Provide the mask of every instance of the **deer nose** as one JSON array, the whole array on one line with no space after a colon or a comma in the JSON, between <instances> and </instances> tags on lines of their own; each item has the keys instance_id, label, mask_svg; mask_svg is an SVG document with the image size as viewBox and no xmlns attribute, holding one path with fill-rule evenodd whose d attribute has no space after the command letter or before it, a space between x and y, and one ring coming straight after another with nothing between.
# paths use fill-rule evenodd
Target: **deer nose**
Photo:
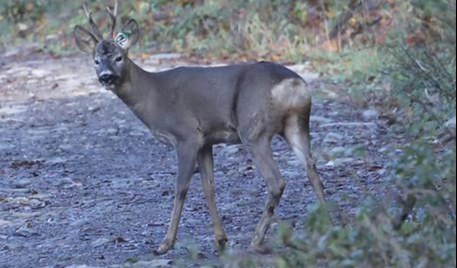
<instances>
[{"instance_id":1,"label":"deer nose","mask_svg":"<svg viewBox=\"0 0 457 268\"><path fill-rule=\"evenodd\" d=\"M110 84L114 83L117 78L117 76L109 73L107 75L106 73L99 76L99 82L100 82L104 84Z\"/></svg>"}]
</instances>

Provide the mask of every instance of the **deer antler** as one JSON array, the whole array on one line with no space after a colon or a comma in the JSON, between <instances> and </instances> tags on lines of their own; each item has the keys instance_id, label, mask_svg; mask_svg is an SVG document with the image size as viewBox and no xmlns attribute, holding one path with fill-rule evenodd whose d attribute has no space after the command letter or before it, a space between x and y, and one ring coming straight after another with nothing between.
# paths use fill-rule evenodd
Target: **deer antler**
<instances>
[{"instance_id":1,"label":"deer antler","mask_svg":"<svg viewBox=\"0 0 457 268\"><path fill-rule=\"evenodd\" d=\"M116 23L118 8L118 0L115 0L115 3L113 11L110 7L106 7L107 10L110 16L112 22L110 34L111 37L114 38Z\"/></svg>"},{"instance_id":2,"label":"deer antler","mask_svg":"<svg viewBox=\"0 0 457 268\"><path fill-rule=\"evenodd\" d=\"M86 15L89 20L89 23L93 32L93 33L99 40L103 40L103 36L95 22L93 21L92 16L92 12L87 8L87 4L88 3L84 2L83 7L84 10Z\"/></svg>"}]
</instances>

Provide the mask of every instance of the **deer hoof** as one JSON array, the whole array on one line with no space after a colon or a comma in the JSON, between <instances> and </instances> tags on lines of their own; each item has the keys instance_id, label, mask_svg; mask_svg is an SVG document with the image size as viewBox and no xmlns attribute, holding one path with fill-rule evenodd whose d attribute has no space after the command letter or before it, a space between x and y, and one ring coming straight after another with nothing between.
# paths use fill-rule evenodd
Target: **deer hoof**
<instances>
[{"instance_id":1,"label":"deer hoof","mask_svg":"<svg viewBox=\"0 0 457 268\"><path fill-rule=\"evenodd\" d=\"M228 241L229 240L225 237L221 237L223 238L217 238L216 241L216 248L219 253L223 252L225 250L226 244Z\"/></svg>"},{"instance_id":2,"label":"deer hoof","mask_svg":"<svg viewBox=\"0 0 457 268\"><path fill-rule=\"evenodd\" d=\"M154 251L154 254L157 255L163 255L170 251L172 248L172 246L168 243L162 243L164 244L160 245L158 249Z\"/></svg>"}]
</instances>

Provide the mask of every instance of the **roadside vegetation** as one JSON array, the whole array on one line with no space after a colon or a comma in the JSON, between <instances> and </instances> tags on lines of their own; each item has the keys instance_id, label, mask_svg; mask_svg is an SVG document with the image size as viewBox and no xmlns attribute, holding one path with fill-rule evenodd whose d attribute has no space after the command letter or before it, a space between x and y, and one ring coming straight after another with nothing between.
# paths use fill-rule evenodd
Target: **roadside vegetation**
<instances>
[{"instance_id":1,"label":"roadside vegetation","mask_svg":"<svg viewBox=\"0 0 457 268\"><path fill-rule=\"evenodd\" d=\"M314 0L304 1L282 0L206 0L152 1L122 0L122 19L133 17L139 20L143 29L142 46L133 52L139 54L177 52L206 62L217 61L235 62L259 60L270 60L289 64L307 62L322 75L322 79L348 90L348 99L362 106L375 107L380 113L380 119L389 125L389 135L405 132L410 144L403 148L391 147L390 180L386 183L396 185L397 191L382 200L367 196L365 203L357 209L356 216L342 224L336 224L326 217L324 211L333 207L313 207L300 235L294 234L288 226L283 226L278 234L278 258L272 261L279 267L456 267L456 145L455 141L456 91L456 2L452 0ZM71 32L74 25L86 22L78 1L34 0L7 0L0 3L0 50L31 43L39 44L37 49L59 57L75 53ZM109 21L105 13L98 11L96 19L107 30ZM240 266L257 266L254 260L240 261ZM100 8L99 1L88 1Z\"/></svg>"}]
</instances>

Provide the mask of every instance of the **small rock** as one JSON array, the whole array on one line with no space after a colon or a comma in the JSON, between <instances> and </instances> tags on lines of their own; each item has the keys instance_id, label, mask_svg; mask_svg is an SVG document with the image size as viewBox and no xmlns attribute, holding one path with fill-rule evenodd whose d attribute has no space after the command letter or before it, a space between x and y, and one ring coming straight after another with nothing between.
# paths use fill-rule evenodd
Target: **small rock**
<instances>
[{"instance_id":1,"label":"small rock","mask_svg":"<svg viewBox=\"0 0 457 268\"><path fill-rule=\"evenodd\" d=\"M113 241L115 241L113 242L117 244L121 243L125 243L128 241L126 240L122 237L118 236L116 236Z\"/></svg>"},{"instance_id":2,"label":"small rock","mask_svg":"<svg viewBox=\"0 0 457 268\"><path fill-rule=\"evenodd\" d=\"M45 70L41 69L33 69L31 72L32 75L37 77L39 78L43 78L49 76L49 72Z\"/></svg>"},{"instance_id":3,"label":"small rock","mask_svg":"<svg viewBox=\"0 0 457 268\"><path fill-rule=\"evenodd\" d=\"M230 146L226 146L223 150L223 152L224 152L231 155L232 154L234 154L240 151L240 146L236 145L228 145Z\"/></svg>"},{"instance_id":4,"label":"small rock","mask_svg":"<svg viewBox=\"0 0 457 268\"><path fill-rule=\"evenodd\" d=\"M121 266L113 266L113 268L115 267L138 268L157 268L172 267L173 263L173 261L171 260L162 259L158 259L156 260L146 261L142 261L127 263Z\"/></svg>"},{"instance_id":5,"label":"small rock","mask_svg":"<svg viewBox=\"0 0 457 268\"><path fill-rule=\"evenodd\" d=\"M334 157L336 157L344 155L347 150L345 147L339 146L340 147L336 147L330 150L329 154Z\"/></svg>"},{"instance_id":6,"label":"small rock","mask_svg":"<svg viewBox=\"0 0 457 268\"><path fill-rule=\"evenodd\" d=\"M320 116L311 116L311 121L314 122L321 124L327 124L333 122L332 119Z\"/></svg>"},{"instance_id":7,"label":"small rock","mask_svg":"<svg viewBox=\"0 0 457 268\"><path fill-rule=\"evenodd\" d=\"M85 218L83 219L76 220L70 223L70 226L81 226L90 224L89 220Z\"/></svg>"},{"instance_id":8,"label":"small rock","mask_svg":"<svg viewBox=\"0 0 457 268\"><path fill-rule=\"evenodd\" d=\"M92 242L91 244L93 247L97 247L107 244L111 242L113 242L113 238L109 237L102 237L104 238L100 238Z\"/></svg>"},{"instance_id":9,"label":"small rock","mask_svg":"<svg viewBox=\"0 0 457 268\"><path fill-rule=\"evenodd\" d=\"M333 91L327 90L323 90L323 94L324 93L326 94L328 99L335 100L340 98L340 96L336 93Z\"/></svg>"},{"instance_id":10,"label":"small rock","mask_svg":"<svg viewBox=\"0 0 457 268\"><path fill-rule=\"evenodd\" d=\"M119 130L115 128L108 128L106 131L107 135L111 136L116 135L119 133Z\"/></svg>"},{"instance_id":11,"label":"small rock","mask_svg":"<svg viewBox=\"0 0 457 268\"><path fill-rule=\"evenodd\" d=\"M325 143L336 144L341 142L344 138L345 137L341 135L336 133L328 133L324 139L323 142Z\"/></svg>"},{"instance_id":12,"label":"small rock","mask_svg":"<svg viewBox=\"0 0 457 268\"><path fill-rule=\"evenodd\" d=\"M52 35L47 35L45 38L45 42L50 42L48 43L52 42L53 43L58 42L59 38L59 36L55 34L50 34Z\"/></svg>"},{"instance_id":13,"label":"small rock","mask_svg":"<svg viewBox=\"0 0 457 268\"><path fill-rule=\"evenodd\" d=\"M88 111L94 113L99 111L100 109L101 111L101 107L97 106L92 106L88 108Z\"/></svg>"},{"instance_id":14,"label":"small rock","mask_svg":"<svg viewBox=\"0 0 457 268\"><path fill-rule=\"evenodd\" d=\"M19 194L27 194L32 192L32 190L27 188L0 188L0 192L2 193Z\"/></svg>"},{"instance_id":15,"label":"small rock","mask_svg":"<svg viewBox=\"0 0 457 268\"><path fill-rule=\"evenodd\" d=\"M38 209L46 207L48 204L47 202L42 200L36 199L31 199L30 202L29 206L33 209Z\"/></svg>"},{"instance_id":16,"label":"small rock","mask_svg":"<svg viewBox=\"0 0 457 268\"><path fill-rule=\"evenodd\" d=\"M60 149L64 151L73 151L74 147L72 144L63 144L59 146Z\"/></svg>"},{"instance_id":17,"label":"small rock","mask_svg":"<svg viewBox=\"0 0 457 268\"><path fill-rule=\"evenodd\" d=\"M28 186L32 183L32 180L30 179L21 179L19 180L14 182L14 187L18 189L22 189L27 187Z\"/></svg>"},{"instance_id":18,"label":"small rock","mask_svg":"<svg viewBox=\"0 0 457 268\"><path fill-rule=\"evenodd\" d=\"M287 178L298 178L304 175L304 173L296 171L293 171L285 170L282 172L284 177Z\"/></svg>"},{"instance_id":19,"label":"small rock","mask_svg":"<svg viewBox=\"0 0 457 268\"><path fill-rule=\"evenodd\" d=\"M80 265L71 265L69 266L64 267L67 268L100 268L102 267L96 266Z\"/></svg>"},{"instance_id":20,"label":"small rock","mask_svg":"<svg viewBox=\"0 0 457 268\"><path fill-rule=\"evenodd\" d=\"M391 149L391 147L389 146L385 146L381 148L377 151L380 153L385 153L390 151Z\"/></svg>"},{"instance_id":21,"label":"small rock","mask_svg":"<svg viewBox=\"0 0 457 268\"><path fill-rule=\"evenodd\" d=\"M347 157L345 158L340 158L335 160L335 165L338 166L344 165L347 164L355 164L356 162L357 161L353 158Z\"/></svg>"},{"instance_id":22,"label":"small rock","mask_svg":"<svg viewBox=\"0 0 457 268\"><path fill-rule=\"evenodd\" d=\"M22 226L14 232L14 235L17 236L28 238L28 237L35 236L39 235L39 233L30 227L28 226Z\"/></svg>"},{"instance_id":23,"label":"small rock","mask_svg":"<svg viewBox=\"0 0 457 268\"><path fill-rule=\"evenodd\" d=\"M130 136L135 137L141 137L145 136L145 132L139 131L133 131L129 133Z\"/></svg>"},{"instance_id":24,"label":"small rock","mask_svg":"<svg viewBox=\"0 0 457 268\"><path fill-rule=\"evenodd\" d=\"M288 161L288 163L290 166L297 167L301 167L302 165L301 161L297 159L292 159Z\"/></svg>"},{"instance_id":25,"label":"small rock","mask_svg":"<svg viewBox=\"0 0 457 268\"><path fill-rule=\"evenodd\" d=\"M445 123L445 126L446 128L456 130L456 118L455 116L449 120Z\"/></svg>"},{"instance_id":26,"label":"small rock","mask_svg":"<svg viewBox=\"0 0 457 268\"><path fill-rule=\"evenodd\" d=\"M374 109L367 109L369 110L365 110L362 114L362 118L366 121L373 121L378 119L379 117L380 116L378 111Z\"/></svg>"},{"instance_id":27,"label":"small rock","mask_svg":"<svg viewBox=\"0 0 457 268\"><path fill-rule=\"evenodd\" d=\"M325 166L328 167L339 167L348 164L352 164L356 163L356 160L353 158L338 158L333 160L332 160L328 162Z\"/></svg>"},{"instance_id":28,"label":"small rock","mask_svg":"<svg viewBox=\"0 0 457 268\"><path fill-rule=\"evenodd\" d=\"M30 28L29 27L27 24L23 23L18 23L17 26L19 31L25 31Z\"/></svg>"},{"instance_id":29,"label":"small rock","mask_svg":"<svg viewBox=\"0 0 457 268\"><path fill-rule=\"evenodd\" d=\"M73 185L75 184L75 181L70 178L66 177L62 178L62 179L58 181L58 186L62 186Z\"/></svg>"},{"instance_id":30,"label":"small rock","mask_svg":"<svg viewBox=\"0 0 457 268\"><path fill-rule=\"evenodd\" d=\"M0 151L6 151L14 148L15 146L12 144L4 143L0 143ZM1 116L1 112L0 114Z\"/></svg>"},{"instance_id":31,"label":"small rock","mask_svg":"<svg viewBox=\"0 0 457 268\"><path fill-rule=\"evenodd\" d=\"M161 221L156 221L158 222L155 222L148 224L148 227L160 227L165 226L165 223Z\"/></svg>"},{"instance_id":32,"label":"small rock","mask_svg":"<svg viewBox=\"0 0 457 268\"><path fill-rule=\"evenodd\" d=\"M0 228L3 227L8 226L12 224L12 222L0 219Z\"/></svg>"},{"instance_id":33,"label":"small rock","mask_svg":"<svg viewBox=\"0 0 457 268\"><path fill-rule=\"evenodd\" d=\"M63 162L68 161L64 158L60 157L56 157L52 158L46 161L49 163L53 165L65 163Z\"/></svg>"}]
</instances>

